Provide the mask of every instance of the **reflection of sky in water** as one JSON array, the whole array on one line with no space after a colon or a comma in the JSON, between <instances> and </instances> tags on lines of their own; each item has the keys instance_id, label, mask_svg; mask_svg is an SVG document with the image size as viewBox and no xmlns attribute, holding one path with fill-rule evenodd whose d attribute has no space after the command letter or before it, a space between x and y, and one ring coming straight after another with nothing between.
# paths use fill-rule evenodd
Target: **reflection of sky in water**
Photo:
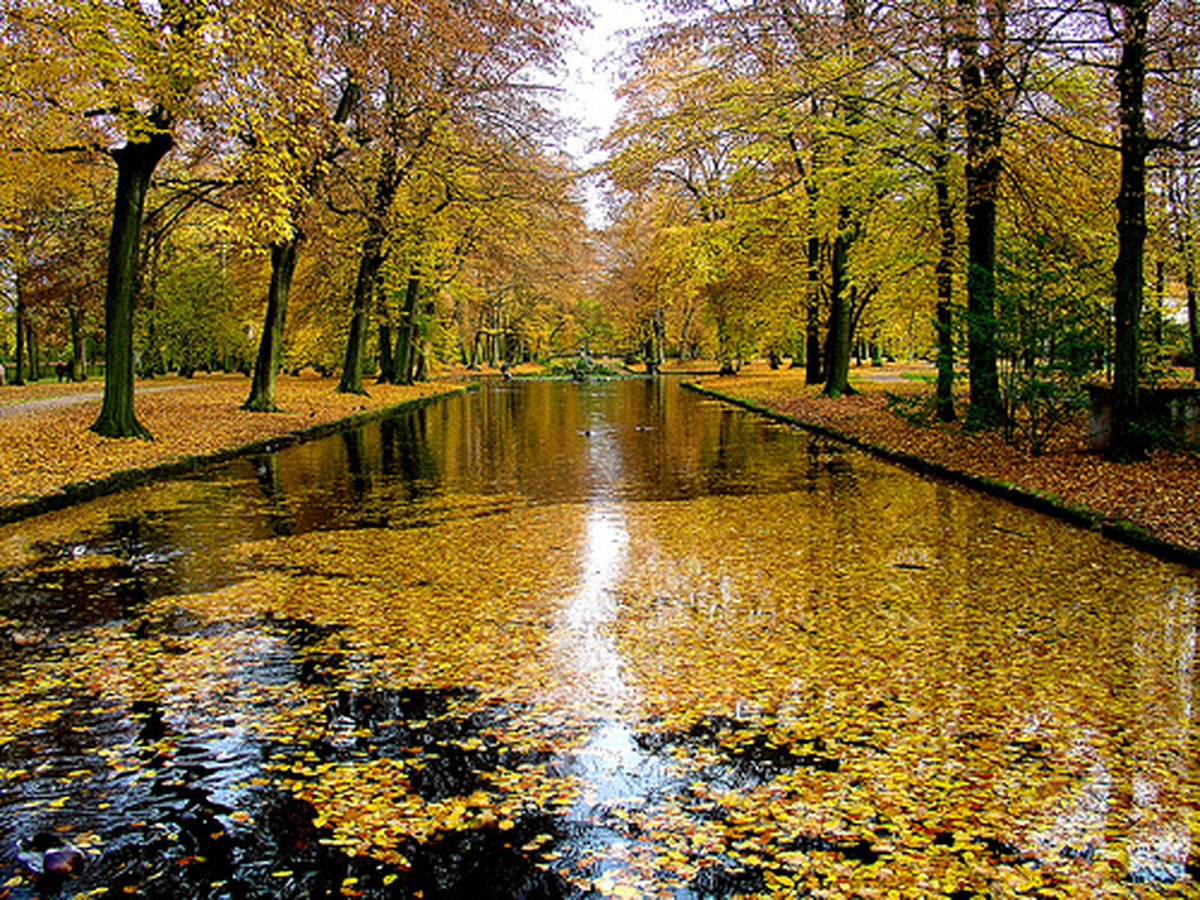
<instances>
[{"instance_id":1,"label":"reflection of sky in water","mask_svg":"<svg viewBox=\"0 0 1200 900\"><path fill-rule=\"evenodd\" d=\"M595 506L588 515L581 588L569 599L564 614L563 651L567 657L571 681L569 690L576 694L575 701L598 722L584 745L578 750L576 762L589 787L589 796L576 815L590 815L595 807L646 793L644 782L655 766L650 758L637 747L625 713L632 699L623 675L623 661L608 630L619 613L618 595L612 589L620 572L628 542L621 510L615 507Z\"/></svg>"},{"instance_id":2,"label":"reflection of sky in water","mask_svg":"<svg viewBox=\"0 0 1200 900\"><path fill-rule=\"evenodd\" d=\"M644 802L663 781L661 761L639 748L629 723L634 698L622 672L625 665L610 631L620 612L619 594L615 590L627 561L629 543L624 506L610 498L623 478L621 449L612 432L604 429L602 411L596 410L588 423L586 455L593 496L588 510L578 590L566 601L560 647L566 661L568 690L576 696L569 699L597 721L586 742L575 751L574 767L586 784L585 794L568 816L575 821L596 824L613 807ZM619 845L620 839L615 833L607 836L593 832L592 839Z\"/></svg>"}]
</instances>

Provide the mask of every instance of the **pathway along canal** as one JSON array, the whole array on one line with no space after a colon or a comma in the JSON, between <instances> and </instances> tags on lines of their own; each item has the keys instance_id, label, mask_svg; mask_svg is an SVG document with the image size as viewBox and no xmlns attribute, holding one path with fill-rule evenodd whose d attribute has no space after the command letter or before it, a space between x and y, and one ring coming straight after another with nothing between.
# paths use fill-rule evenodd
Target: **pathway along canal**
<instances>
[{"instance_id":1,"label":"pathway along canal","mask_svg":"<svg viewBox=\"0 0 1200 900\"><path fill-rule=\"evenodd\" d=\"M1195 700L1197 572L699 397L666 381L497 384L352 431L0 528L0 896L255 897L890 896L1198 896L1198 760Z\"/></svg>"}]
</instances>

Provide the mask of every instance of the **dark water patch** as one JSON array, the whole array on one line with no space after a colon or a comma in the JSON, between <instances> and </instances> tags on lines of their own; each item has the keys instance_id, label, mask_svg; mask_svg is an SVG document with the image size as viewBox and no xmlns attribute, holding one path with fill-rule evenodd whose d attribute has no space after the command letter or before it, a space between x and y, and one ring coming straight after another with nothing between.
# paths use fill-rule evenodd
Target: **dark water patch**
<instances>
[{"instance_id":1,"label":"dark water patch","mask_svg":"<svg viewBox=\"0 0 1200 900\"><path fill-rule=\"evenodd\" d=\"M281 636L292 650L303 650L322 642L328 638L345 630L345 626L340 624L318 623L295 617L279 616L268 610L263 617L264 624L272 632Z\"/></svg>"},{"instance_id":2,"label":"dark water patch","mask_svg":"<svg viewBox=\"0 0 1200 900\"><path fill-rule=\"evenodd\" d=\"M161 576L156 572L136 569L124 564L91 567L39 569L22 575L15 575L5 582L4 599L0 603L0 613L9 618L46 627L57 634L136 615L154 593Z\"/></svg>"},{"instance_id":3,"label":"dark water patch","mask_svg":"<svg viewBox=\"0 0 1200 900\"><path fill-rule=\"evenodd\" d=\"M340 691L327 711L325 730L312 744L312 751L320 760L381 759L420 759L422 764L406 774L412 792L428 802L465 795L490 787L486 776L500 769L547 763L552 760L552 754L531 750L518 751L487 735L489 731L510 718L515 711L499 707L476 707L477 692L469 687L441 689L419 688L390 690Z\"/></svg>"},{"instance_id":4,"label":"dark water patch","mask_svg":"<svg viewBox=\"0 0 1200 900\"><path fill-rule=\"evenodd\" d=\"M713 784L739 788L765 783L782 772L801 768L830 773L840 771L841 761L822 738L779 742L771 731L755 724L723 716L703 717L684 732L642 732L634 736L638 746L646 752L661 753L673 747L703 747L717 752L726 759L724 764L706 766L701 773L701 778Z\"/></svg>"},{"instance_id":5,"label":"dark water patch","mask_svg":"<svg viewBox=\"0 0 1200 900\"><path fill-rule=\"evenodd\" d=\"M865 865L872 865L884 858L885 854L875 850L871 843L864 839L855 840L830 838L817 835L802 835L785 845L785 850L798 851L808 854L815 853L830 853L838 855L850 861Z\"/></svg>"},{"instance_id":6,"label":"dark water patch","mask_svg":"<svg viewBox=\"0 0 1200 900\"><path fill-rule=\"evenodd\" d=\"M760 867L754 866L727 867L720 865L706 865L691 881L687 887L701 900L718 900L766 891L767 886L763 871Z\"/></svg>"},{"instance_id":7,"label":"dark water patch","mask_svg":"<svg viewBox=\"0 0 1200 900\"><path fill-rule=\"evenodd\" d=\"M533 815L519 819L511 829L502 829L493 826L465 831L452 831L427 844L409 843L402 849L412 865L397 884L403 886L403 896L414 896L419 890L426 898L513 898L517 900L550 900L583 896L584 892L558 874L555 866L539 866L540 857L537 852L522 848L533 841L544 851L556 847L578 846L587 843L577 829L564 828L561 821L548 816Z\"/></svg>"}]
</instances>

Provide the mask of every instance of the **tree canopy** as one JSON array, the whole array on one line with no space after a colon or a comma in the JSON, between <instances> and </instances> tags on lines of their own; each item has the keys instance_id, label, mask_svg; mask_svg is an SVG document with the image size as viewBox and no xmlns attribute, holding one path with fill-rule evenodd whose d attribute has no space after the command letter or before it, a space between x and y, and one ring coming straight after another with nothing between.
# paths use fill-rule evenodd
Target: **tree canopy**
<instances>
[{"instance_id":1,"label":"tree canopy","mask_svg":"<svg viewBox=\"0 0 1200 900\"><path fill-rule=\"evenodd\" d=\"M564 156L551 85L587 15L564 0L404 3L230 0L165 4L4 0L0 52L10 77L0 97L4 132L0 181L7 304L18 377L38 376L37 360L69 355L79 378L104 346L105 406L95 429L110 435L143 434L133 414L132 375L216 365L255 371L246 409L274 410L274 374L308 365L340 376L340 391L366 391L366 377L409 383L439 365L543 359L587 346L656 368L669 355L714 357L729 372L757 355L802 366L833 397L847 392L850 357L933 357L939 362L938 416L955 417L955 379L970 383L967 422L982 428L1028 421L1033 404L1080 394L1087 379L1112 379L1115 456L1137 457L1145 445L1137 388L1175 362L1197 364L1195 244L1199 13L1187 0L1072 0L1050 7L1013 0L905 0L901 3L663 0L661 21L627 46L622 117L604 142L612 215L598 231L588 227L577 165Z\"/></svg>"}]
</instances>

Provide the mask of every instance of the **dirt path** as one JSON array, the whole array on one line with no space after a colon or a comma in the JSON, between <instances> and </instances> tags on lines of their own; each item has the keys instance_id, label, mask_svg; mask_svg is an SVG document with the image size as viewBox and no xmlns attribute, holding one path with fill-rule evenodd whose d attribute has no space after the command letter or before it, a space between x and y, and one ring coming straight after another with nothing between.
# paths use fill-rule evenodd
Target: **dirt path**
<instances>
[{"instance_id":1,"label":"dirt path","mask_svg":"<svg viewBox=\"0 0 1200 900\"><path fill-rule=\"evenodd\" d=\"M15 415L31 414L85 403L103 398L102 384L99 389L82 392L62 392L49 396L33 397L0 404L0 418ZM138 395L164 391L199 389L205 385L194 383L181 383L138 386L136 390Z\"/></svg>"}]
</instances>

